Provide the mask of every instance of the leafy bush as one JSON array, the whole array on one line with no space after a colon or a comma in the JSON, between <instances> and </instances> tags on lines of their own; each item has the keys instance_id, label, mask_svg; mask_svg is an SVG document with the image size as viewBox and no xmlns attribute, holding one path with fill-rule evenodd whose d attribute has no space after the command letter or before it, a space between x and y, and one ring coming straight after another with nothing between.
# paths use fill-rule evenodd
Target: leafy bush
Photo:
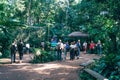
<instances>
[{"instance_id":1,"label":"leafy bush","mask_svg":"<svg viewBox=\"0 0 120 80\"><path fill-rule=\"evenodd\" d=\"M82 71L78 74L81 74L79 75L81 80L97 80L89 74L84 71Z\"/></svg>"},{"instance_id":2,"label":"leafy bush","mask_svg":"<svg viewBox=\"0 0 120 80\"><path fill-rule=\"evenodd\" d=\"M5 34L1 34L0 32L0 37L1 35L0 40L0 52L2 53L2 57L7 57L9 53L7 49L8 49L9 43L7 38Z\"/></svg>"},{"instance_id":3,"label":"leafy bush","mask_svg":"<svg viewBox=\"0 0 120 80\"><path fill-rule=\"evenodd\" d=\"M104 76L110 80L119 80L120 78L120 55L115 54L111 53L109 54L108 54L104 56L99 60L96 60L95 64L94 64L90 67L92 70L97 72ZM84 80L96 80L93 78L90 79L89 77L92 77L90 75L84 72L82 72L82 75L81 73L80 78L82 78Z\"/></svg>"},{"instance_id":4,"label":"leafy bush","mask_svg":"<svg viewBox=\"0 0 120 80\"><path fill-rule=\"evenodd\" d=\"M56 60L55 51L48 51L42 50L38 48L35 48L35 55L33 60L32 63L42 63Z\"/></svg>"},{"instance_id":5,"label":"leafy bush","mask_svg":"<svg viewBox=\"0 0 120 80\"><path fill-rule=\"evenodd\" d=\"M120 56L112 53L108 54L100 59L100 60L96 62L96 63L92 68L93 70L101 74L106 77L110 80L119 80L120 77L119 68L118 62L120 61Z\"/></svg>"}]
</instances>

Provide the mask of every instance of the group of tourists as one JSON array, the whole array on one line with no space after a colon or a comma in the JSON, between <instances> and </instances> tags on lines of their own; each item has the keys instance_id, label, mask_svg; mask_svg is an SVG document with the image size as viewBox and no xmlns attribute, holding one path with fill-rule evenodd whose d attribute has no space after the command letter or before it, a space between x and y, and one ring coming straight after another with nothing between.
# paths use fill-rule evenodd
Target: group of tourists
<instances>
[{"instance_id":1,"label":"group of tourists","mask_svg":"<svg viewBox=\"0 0 120 80\"><path fill-rule=\"evenodd\" d=\"M70 52L70 60L71 60L75 59L75 55L76 56L78 60L80 56L81 46L80 40L79 39L77 43L74 42L76 41L71 42L70 44L67 42L66 41L64 45L60 39L59 42L58 42L56 47L57 53L57 59L61 61L61 60L65 59L63 60L66 60L67 52ZM63 55L63 56L62 57L62 55Z\"/></svg>"},{"instance_id":2,"label":"group of tourists","mask_svg":"<svg viewBox=\"0 0 120 80\"><path fill-rule=\"evenodd\" d=\"M57 53L57 59L61 61L62 60L66 60L66 58L67 52L71 53L69 54L70 56L70 60L74 60L75 58L78 59L80 58L80 53L82 49L83 51L83 53L87 53L88 46L90 50L90 53L94 53L95 46L97 49L97 53L100 54L102 53L102 47L101 42L99 39L96 45L92 40L89 45L89 46L86 45L88 45L86 41L82 42L84 43L82 45L79 39L76 43L75 41L70 42L70 44L67 42L63 43L60 39L59 42L58 42L56 47Z\"/></svg>"},{"instance_id":3,"label":"group of tourists","mask_svg":"<svg viewBox=\"0 0 120 80\"><path fill-rule=\"evenodd\" d=\"M97 40L99 41L95 44L92 40L89 47L90 49L90 53L95 53L95 49L97 52L97 54L102 54L102 45L100 40Z\"/></svg>"},{"instance_id":4,"label":"group of tourists","mask_svg":"<svg viewBox=\"0 0 120 80\"><path fill-rule=\"evenodd\" d=\"M16 54L18 51L19 55L19 62L22 63L24 51L24 44L22 40L21 40L17 43L16 39L12 44L10 48L11 52L11 63L15 63L16 61ZM29 50L30 46L27 42L26 47L26 52L29 53Z\"/></svg>"},{"instance_id":5,"label":"group of tourists","mask_svg":"<svg viewBox=\"0 0 120 80\"><path fill-rule=\"evenodd\" d=\"M99 41L95 44L92 40L89 44L89 47L88 44L85 40L82 45L80 40L76 41L78 42L74 41L73 41L69 43L68 41L64 43L63 44L62 40L60 40L56 43L57 42L52 42L52 46L54 46L56 50L57 56L57 60L62 61L62 60L66 60L67 53L69 52L69 56L70 60L79 59L80 57L80 53L82 49L84 54L87 53L88 47L90 51L90 53L95 53L95 51L96 49L98 54L102 54L102 45L100 40L97 40ZM11 50L11 63L15 63L16 59L16 54L18 51L19 55L19 62L21 63L23 59L23 54L25 53L24 50L26 50L26 53L29 53L30 45L27 43L25 46L24 43L23 44L22 40L18 41L17 43L16 39L12 44L10 48ZM43 51L44 49L44 47L45 43L43 42L41 42L42 48Z\"/></svg>"}]
</instances>

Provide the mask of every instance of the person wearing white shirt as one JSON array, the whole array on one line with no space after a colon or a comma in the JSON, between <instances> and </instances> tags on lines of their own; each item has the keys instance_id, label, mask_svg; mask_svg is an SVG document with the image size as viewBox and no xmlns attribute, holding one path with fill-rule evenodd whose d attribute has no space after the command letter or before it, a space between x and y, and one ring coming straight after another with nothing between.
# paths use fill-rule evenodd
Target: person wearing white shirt
<instances>
[{"instance_id":1,"label":"person wearing white shirt","mask_svg":"<svg viewBox=\"0 0 120 80\"><path fill-rule=\"evenodd\" d=\"M87 49L87 44L86 40L83 44L84 53L86 53Z\"/></svg>"},{"instance_id":2,"label":"person wearing white shirt","mask_svg":"<svg viewBox=\"0 0 120 80\"><path fill-rule=\"evenodd\" d=\"M26 52L29 53L30 45L28 42L26 45Z\"/></svg>"},{"instance_id":3,"label":"person wearing white shirt","mask_svg":"<svg viewBox=\"0 0 120 80\"><path fill-rule=\"evenodd\" d=\"M60 62L62 59L62 51L64 48L64 46L61 40L60 39L57 45L57 58Z\"/></svg>"}]
</instances>

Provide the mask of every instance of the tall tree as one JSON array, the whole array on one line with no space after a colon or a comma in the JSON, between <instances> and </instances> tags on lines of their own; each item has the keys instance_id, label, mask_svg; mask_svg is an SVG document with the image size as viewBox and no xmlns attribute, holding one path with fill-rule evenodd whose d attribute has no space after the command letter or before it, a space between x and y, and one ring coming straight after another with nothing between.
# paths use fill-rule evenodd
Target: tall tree
<instances>
[{"instance_id":1,"label":"tall tree","mask_svg":"<svg viewBox=\"0 0 120 80\"><path fill-rule=\"evenodd\" d=\"M82 0L82 2L78 5L79 7L79 12L80 10L79 16L81 16L84 21L84 24L82 20L81 24L82 22L84 26L85 24L85 27L88 31L90 34L92 38L93 35L95 40L96 38L96 42L99 38L100 39L106 43L105 45L106 45L108 49L106 49L107 51L114 52L118 51L118 47L117 49L118 44L118 40L117 40L120 36L118 36L120 28L118 27L120 22L119 17L116 16L120 16L118 14L118 12L120 12L118 8L120 4L118 1L119 0L112 0L108 1L106 0L102 1L98 0Z\"/></svg>"},{"instance_id":2,"label":"tall tree","mask_svg":"<svg viewBox=\"0 0 120 80\"><path fill-rule=\"evenodd\" d=\"M15 26L20 26L19 22L18 22L20 18L17 16L18 17L15 16L18 10L20 12L24 11L24 7L25 9L24 5L24 1L22 0L21 1L17 0L1 0L0 3L0 36L1 34L0 41L0 52L4 53L3 54L3 56L7 56L9 52L8 49L9 51L9 45L10 45L12 40L14 36L12 34L15 30L17 27Z\"/></svg>"}]
</instances>

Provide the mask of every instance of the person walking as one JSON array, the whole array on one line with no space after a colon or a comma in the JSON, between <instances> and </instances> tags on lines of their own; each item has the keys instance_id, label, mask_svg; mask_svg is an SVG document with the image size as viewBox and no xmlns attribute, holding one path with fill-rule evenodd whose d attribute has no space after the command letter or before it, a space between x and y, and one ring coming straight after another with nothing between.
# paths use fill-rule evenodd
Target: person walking
<instances>
[{"instance_id":1,"label":"person walking","mask_svg":"<svg viewBox=\"0 0 120 80\"><path fill-rule=\"evenodd\" d=\"M67 52L69 52L70 46L68 42L66 42L64 46L64 60L66 60Z\"/></svg>"},{"instance_id":2,"label":"person walking","mask_svg":"<svg viewBox=\"0 0 120 80\"><path fill-rule=\"evenodd\" d=\"M57 49L57 58L60 62L62 59L62 51L64 47L64 46L61 40L60 39L56 47Z\"/></svg>"},{"instance_id":3,"label":"person walking","mask_svg":"<svg viewBox=\"0 0 120 80\"><path fill-rule=\"evenodd\" d=\"M26 53L29 54L30 52L30 44L28 42L26 45Z\"/></svg>"},{"instance_id":4,"label":"person walking","mask_svg":"<svg viewBox=\"0 0 120 80\"><path fill-rule=\"evenodd\" d=\"M16 54L17 48L16 41L14 41L11 46L10 48L11 52L11 63L15 63L16 61L15 62L16 58Z\"/></svg>"},{"instance_id":5,"label":"person walking","mask_svg":"<svg viewBox=\"0 0 120 80\"><path fill-rule=\"evenodd\" d=\"M94 53L95 45L95 44L92 40L89 47L90 49L90 53Z\"/></svg>"},{"instance_id":6,"label":"person walking","mask_svg":"<svg viewBox=\"0 0 120 80\"><path fill-rule=\"evenodd\" d=\"M99 39L96 45L97 47L97 54L100 54L101 56L102 52L102 45L100 40Z\"/></svg>"},{"instance_id":7,"label":"person walking","mask_svg":"<svg viewBox=\"0 0 120 80\"><path fill-rule=\"evenodd\" d=\"M80 56L81 44L79 39L77 43L76 43L78 54L77 58L78 60Z\"/></svg>"},{"instance_id":8,"label":"person walking","mask_svg":"<svg viewBox=\"0 0 120 80\"><path fill-rule=\"evenodd\" d=\"M85 54L87 51L87 43L86 40L83 44L83 49Z\"/></svg>"},{"instance_id":9,"label":"person walking","mask_svg":"<svg viewBox=\"0 0 120 80\"><path fill-rule=\"evenodd\" d=\"M71 42L70 49L70 60L74 60L75 56L75 50L76 46L75 42Z\"/></svg>"},{"instance_id":10,"label":"person walking","mask_svg":"<svg viewBox=\"0 0 120 80\"><path fill-rule=\"evenodd\" d=\"M20 61L18 62L22 63L23 55L24 51L23 50L23 46L24 46L22 41L21 39L17 46L18 47L19 57Z\"/></svg>"}]
</instances>

